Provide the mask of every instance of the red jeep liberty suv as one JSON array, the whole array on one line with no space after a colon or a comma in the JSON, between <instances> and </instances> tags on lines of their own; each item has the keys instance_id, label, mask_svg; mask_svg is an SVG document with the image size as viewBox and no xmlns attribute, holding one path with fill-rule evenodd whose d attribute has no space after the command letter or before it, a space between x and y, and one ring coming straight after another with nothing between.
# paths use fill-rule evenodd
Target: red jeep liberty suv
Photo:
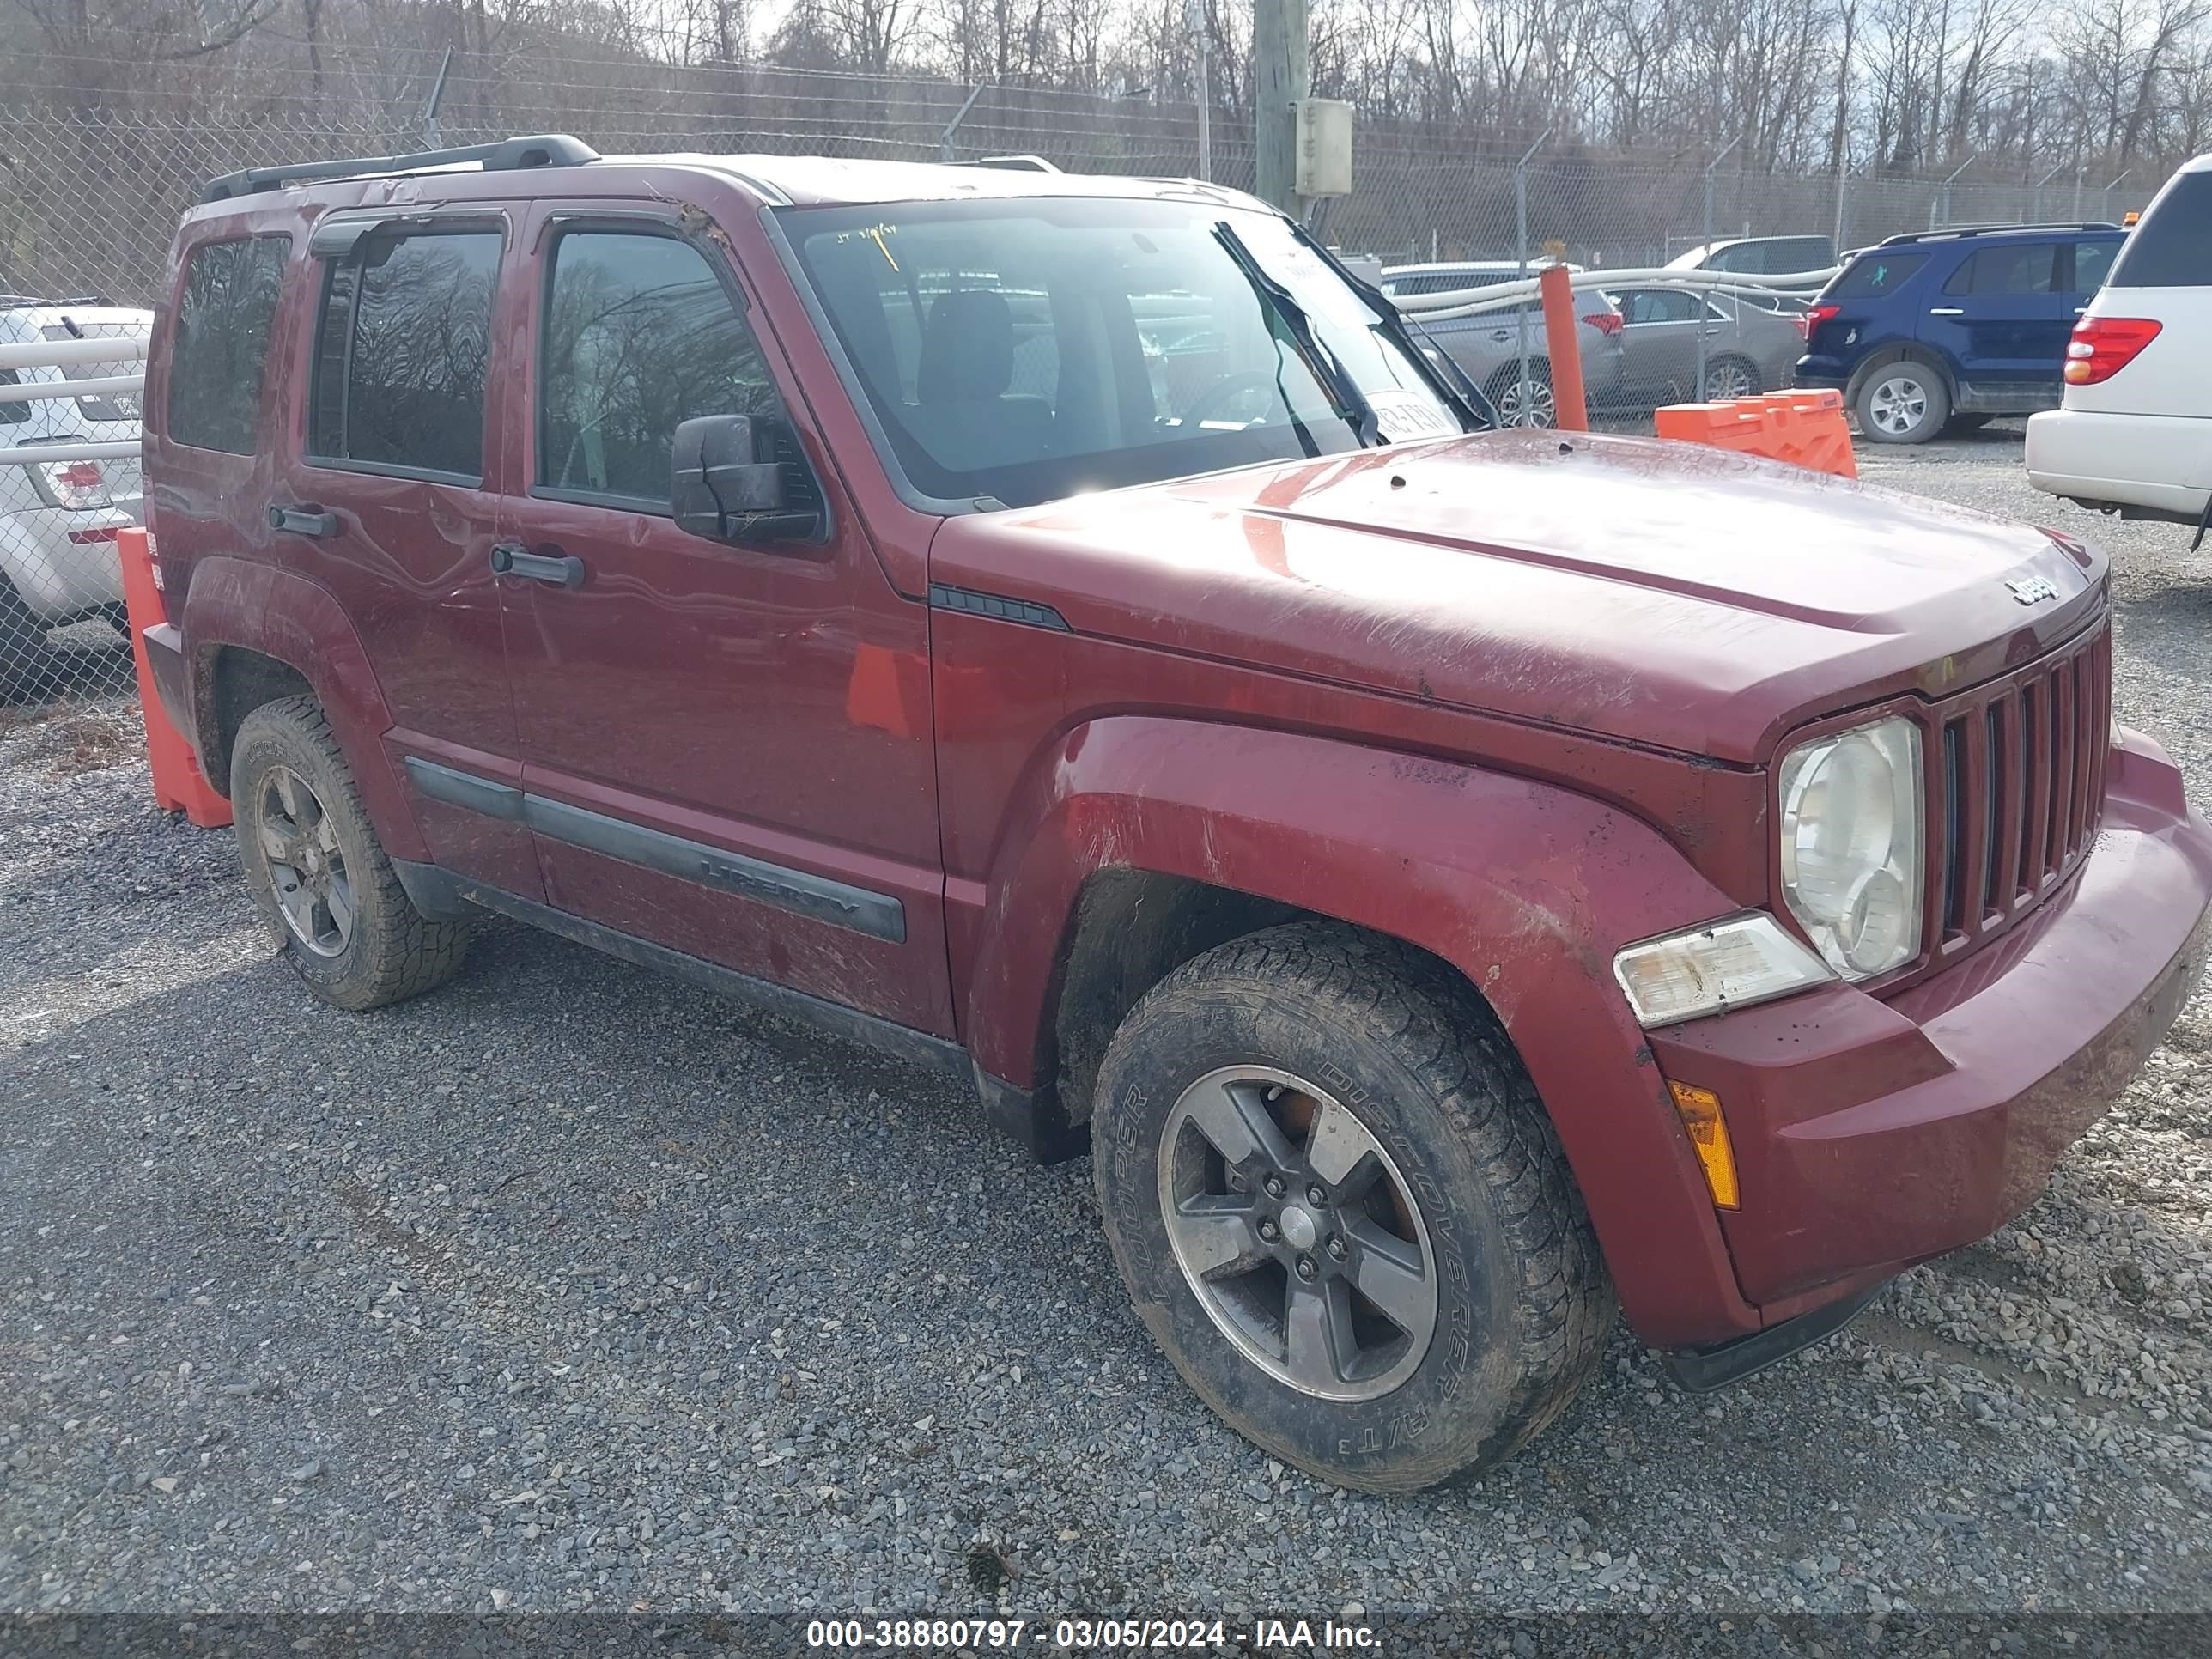
<instances>
[{"instance_id":1,"label":"red jeep liberty suv","mask_svg":"<svg viewBox=\"0 0 2212 1659\"><path fill-rule=\"evenodd\" d=\"M2059 535L1681 443L1514 429L1301 228L1242 195L1200 183L800 158L599 155L556 137L226 176L183 221L154 336L146 406L147 493L173 623L149 631L161 696L233 803L246 879L293 969L324 1000L362 1010L430 989L459 969L472 914L496 911L972 1079L986 1113L1046 1159L1090 1151L1109 1242L1144 1323L1199 1395L1270 1453L1347 1486L1403 1491L1494 1464L1554 1418L1596 1364L1617 1305L1687 1388L1717 1387L1836 1329L1889 1278L2014 1217L2160 1037L2198 978L2212 843L2161 750L2112 722L2106 560Z\"/></svg>"}]
</instances>

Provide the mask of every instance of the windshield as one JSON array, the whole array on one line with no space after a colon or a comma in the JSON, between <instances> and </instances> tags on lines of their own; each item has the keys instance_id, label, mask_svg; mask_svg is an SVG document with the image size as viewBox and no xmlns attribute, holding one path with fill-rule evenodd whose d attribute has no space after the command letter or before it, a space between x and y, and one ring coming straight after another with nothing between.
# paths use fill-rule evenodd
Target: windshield
<instances>
[{"instance_id":1,"label":"windshield","mask_svg":"<svg viewBox=\"0 0 2212 1659\"><path fill-rule=\"evenodd\" d=\"M849 360L897 467L921 493L943 500L984 498L1018 507L1105 488L1357 448L1366 421L1386 441L1461 431L1463 423L1438 381L1398 343L1396 319L1375 309L1276 216L1185 202L1047 198L779 210L800 264Z\"/></svg>"}]
</instances>

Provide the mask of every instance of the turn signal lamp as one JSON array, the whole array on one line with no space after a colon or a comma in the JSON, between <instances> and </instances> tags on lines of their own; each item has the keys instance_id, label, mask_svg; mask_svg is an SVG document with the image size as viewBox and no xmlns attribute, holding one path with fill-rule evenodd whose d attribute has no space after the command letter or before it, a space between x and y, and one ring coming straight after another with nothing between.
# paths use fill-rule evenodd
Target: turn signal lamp
<instances>
[{"instance_id":1,"label":"turn signal lamp","mask_svg":"<svg viewBox=\"0 0 2212 1659\"><path fill-rule=\"evenodd\" d=\"M1712 1091L1671 1080L1668 1086L1676 1109L1702 1167L1715 1206L1729 1211L1740 1208L1737 1172L1719 1097Z\"/></svg>"}]
</instances>

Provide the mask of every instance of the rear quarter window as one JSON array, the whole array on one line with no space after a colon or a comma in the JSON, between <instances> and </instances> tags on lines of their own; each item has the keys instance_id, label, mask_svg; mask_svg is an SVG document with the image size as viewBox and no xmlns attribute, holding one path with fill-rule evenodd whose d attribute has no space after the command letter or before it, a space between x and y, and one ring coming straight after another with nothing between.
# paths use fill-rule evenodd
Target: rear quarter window
<instances>
[{"instance_id":1,"label":"rear quarter window","mask_svg":"<svg viewBox=\"0 0 2212 1659\"><path fill-rule=\"evenodd\" d=\"M2212 171L2184 173L2164 191L2130 236L2105 286L2112 288L2212 287Z\"/></svg>"},{"instance_id":2,"label":"rear quarter window","mask_svg":"<svg viewBox=\"0 0 2212 1659\"><path fill-rule=\"evenodd\" d=\"M166 414L167 434L173 441L190 447L247 455L256 449L270 334L288 257L288 238L270 236L204 244L188 256L171 344Z\"/></svg>"},{"instance_id":3,"label":"rear quarter window","mask_svg":"<svg viewBox=\"0 0 2212 1659\"><path fill-rule=\"evenodd\" d=\"M1926 264L1929 256L1923 252L1872 252L1856 260L1833 282L1822 297L1828 299L1881 298L1897 292Z\"/></svg>"}]
</instances>

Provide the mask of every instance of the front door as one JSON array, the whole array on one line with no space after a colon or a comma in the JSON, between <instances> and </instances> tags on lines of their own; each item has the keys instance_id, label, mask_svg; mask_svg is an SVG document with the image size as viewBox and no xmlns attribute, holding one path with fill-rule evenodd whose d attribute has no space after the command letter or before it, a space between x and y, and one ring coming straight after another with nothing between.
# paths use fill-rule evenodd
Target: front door
<instances>
[{"instance_id":1,"label":"front door","mask_svg":"<svg viewBox=\"0 0 2212 1659\"><path fill-rule=\"evenodd\" d=\"M718 240L689 235L658 202L616 216L601 204L539 207L531 228L529 377L517 461L529 482L507 501L501 592L531 823L549 904L619 932L911 1027L949 1036L951 1027L927 675L927 610L891 590L774 344L753 333L740 277ZM775 437L790 501L821 507L822 532L809 539L732 544L685 532L671 518L672 438L681 420L744 414Z\"/></svg>"}]
</instances>

